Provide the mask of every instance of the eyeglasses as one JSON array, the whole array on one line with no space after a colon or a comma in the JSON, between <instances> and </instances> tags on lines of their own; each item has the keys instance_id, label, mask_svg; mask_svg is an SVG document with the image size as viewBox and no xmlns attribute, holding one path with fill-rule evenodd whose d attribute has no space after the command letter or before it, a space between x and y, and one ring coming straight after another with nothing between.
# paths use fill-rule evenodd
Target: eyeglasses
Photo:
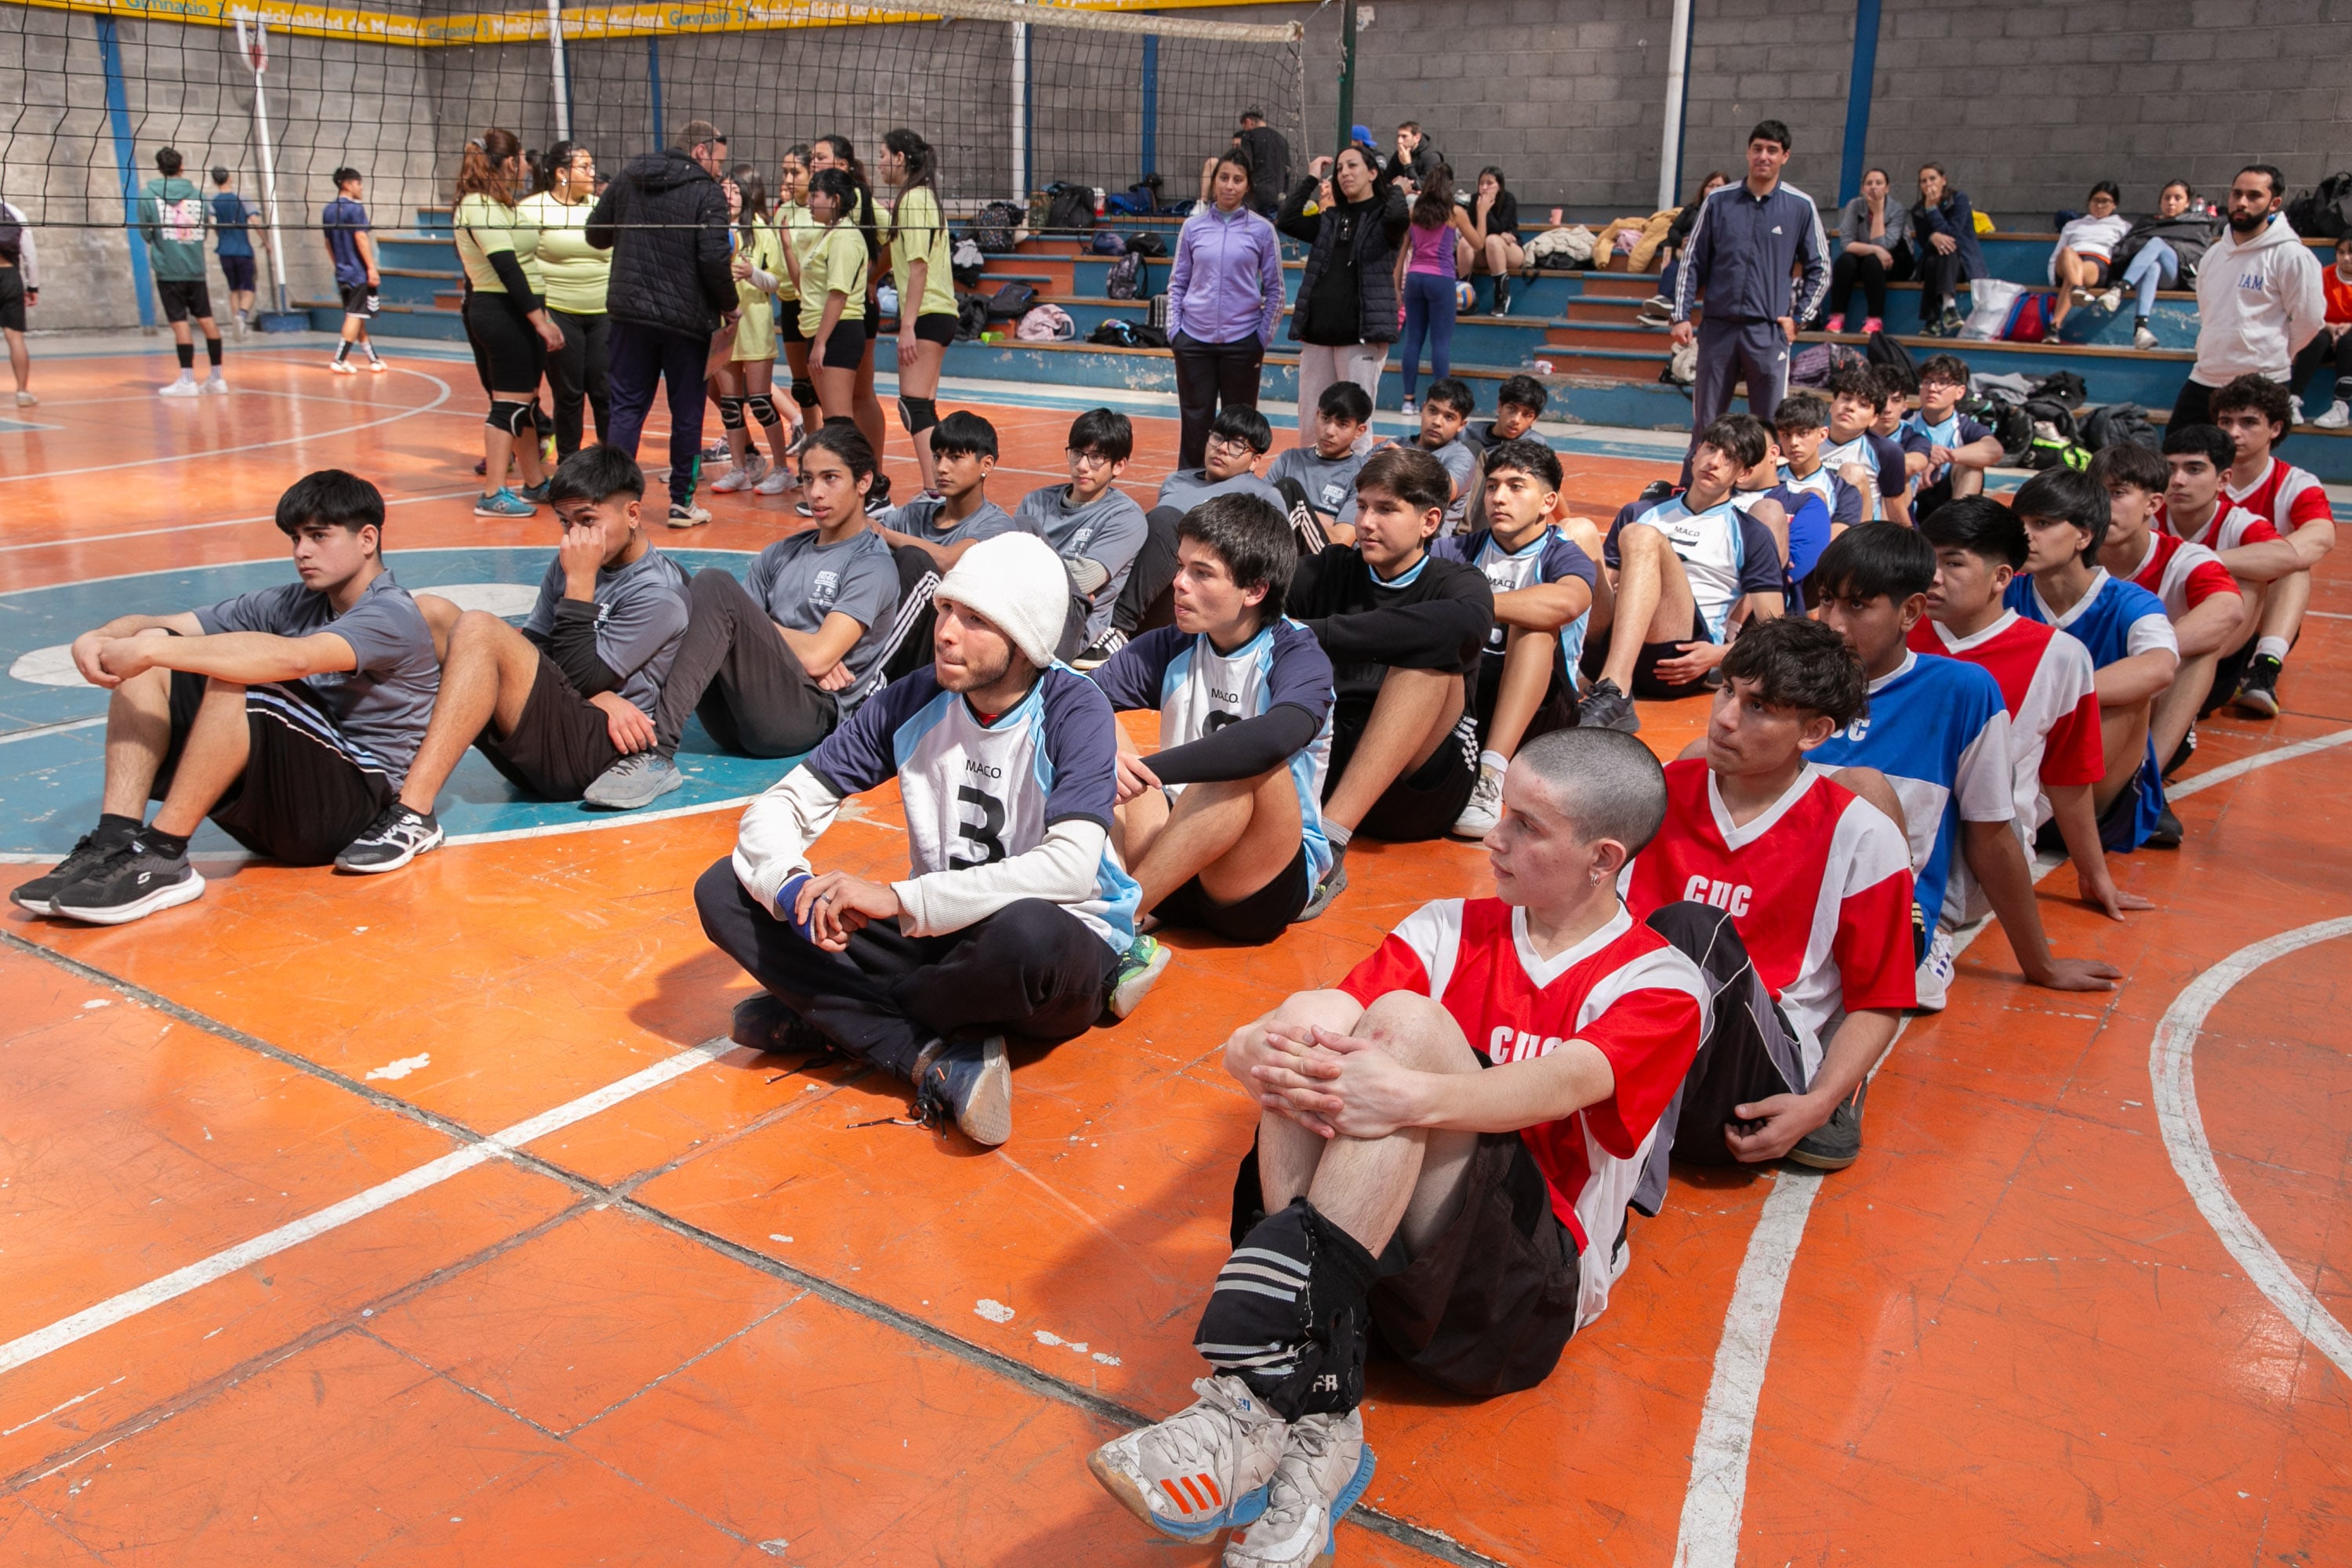
<instances>
[{"instance_id":1,"label":"eyeglasses","mask_svg":"<svg viewBox=\"0 0 2352 1568\"><path fill-rule=\"evenodd\" d=\"M1112 467L1117 460L1093 449L1070 451L1069 457L1072 467L1081 468L1101 468Z\"/></svg>"},{"instance_id":2,"label":"eyeglasses","mask_svg":"<svg viewBox=\"0 0 2352 1568\"><path fill-rule=\"evenodd\" d=\"M1209 447L1234 453L1248 453L1254 456L1257 452L1254 444L1245 437L1211 435L1206 443Z\"/></svg>"}]
</instances>

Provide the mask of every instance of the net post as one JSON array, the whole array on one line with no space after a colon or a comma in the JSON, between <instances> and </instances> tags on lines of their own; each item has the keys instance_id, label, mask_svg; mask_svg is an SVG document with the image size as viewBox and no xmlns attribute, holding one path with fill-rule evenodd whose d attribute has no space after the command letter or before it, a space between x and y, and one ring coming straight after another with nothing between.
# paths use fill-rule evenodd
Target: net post
<instances>
[{"instance_id":1,"label":"net post","mask_svg":"<svg viewBox=\"0 0 2352 1568\"><path fill-rule=\"evenodd\" d=\"M1148 180L1157 170L1157 125L1159 108L1159 35L1148 34L1143 38L1141 47L1140 151L1140 170L1138 180Z\"/></svg>"},{"instance_id":2,"label":"net post","mask_svg":"<svg viewBox=\"0 0 2352 1568\"><path fill-rule=\"evenodd\" d=\"M1012 188L1009 198L1017 205L1026 208L1029 184L1028 51L1029 47L1028 25L1015 22L1012 26L1011 168Z\"/></svg>"},{"instance_id":3,"label":"net post","mask_svg":"<svg viewBox=\"0 0 2352 1568\"><path fill-rule=\"evenodd\" d=\"M1342 37L1340 73L1338 93L1338 127L1335 153L1349 145L1353 123L1353 100L1356 74L1358 21L1357 0L1343 0L1340 23ZM1686 5L1688 0L1678 0L1679 4Z\"/></svg>"},{"instance_id":4,"label":"net post","mask_svg":"<svg viewBox=\"0 0 2352 1568\"><path fill-rule=\"evenodd\" d=\"M156 328L154 300L142 229L140 225L134 138L131 124L116 23L110 16L100 16L93 20L100 54L106 102L122 193L133 279L142 331L152 332Z\"/></svg>"},{"instance_id":5,"label":"net post","mask_svg":"<svg viewBox=\"0 0 2352 1568\"><path fill-rule=\"evenodd\" d=\"M546 0L552 99L559 140L571 140L571 117L562 18L561 0Z\"/></svg>"},{"instance_id":6,"label":"net post","mask_svg":"<svg viewBox=\"0 0 2352 1568\"><path fill-rule=\"evenodd\" d=\"M255 98L255 130L262 166L264 205L273 278L273 292L279 316L289 313L289 306L279 219L279 208L274 168L274 153L267 113L263 69L257 65L254 70ZM261 26L257 17L254 26Z\"/></svg>"},{"instance_id":7,"label":"net post","mask_svg":"<svg viewBox=\"0 0 2352 1568\"><path fill-rule=\"evenodd\" d=\"M1691 0L1674 0L1667 62L1667 76L1657 196L1659 211L1676 205L1679 188L1692 20Z\"/></svg>"}]
</instances>

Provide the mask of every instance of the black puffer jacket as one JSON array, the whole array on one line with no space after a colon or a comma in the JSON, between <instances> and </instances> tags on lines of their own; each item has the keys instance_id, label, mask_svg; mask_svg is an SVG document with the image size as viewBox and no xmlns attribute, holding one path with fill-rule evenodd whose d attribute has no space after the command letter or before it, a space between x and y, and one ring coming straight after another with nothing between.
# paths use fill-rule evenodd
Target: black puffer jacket
<instances>
[{"instance_id":1,"label":"black puffer jacket","mask_svg":"<svg viewBox=\"0 0 2352 1568\"><path fill-rule=\"evenodd\" d=\"M1325 323L1316 321L1317 336L1310 338L1302 334L1302 323L1313 311L1318 280L1332 265L1352 263L1357 274L1359 306L1354 342L1370 344L1395 342L1401 333L1393 266L1396 250L1410 223L1409 206L1401 194L1378 182L1364 202L1328 208L1309 218L1303 208L1318 193L1321 183L1311 176L1300 182L1276 213L1274 223L1278 231L1313 247L1304 268L1287 333L1292 342L1331 342L1338 334L1323 331ZM1349 258L1338 258L1338 237L1344 221L1352 230Z\"/></svg>"},{"instance_id":2,"label":"black puffer jacket","mask_svg":"<svg viewBox=\"0 0 2352 1568\"><path fill-rule=\"evenodd\" d=\"M682 149L674 149L634 159L597 202L584 226L589 244L614 252L606 313L614 320L683 335L709 336L739 301L731 273L726 197L716 181Z\"/></svg>"},{"instance_id":3,"label":"black puffer jacket","mask_svg":"<svg viewBox=\"0 0 2352 1568\"><path fill-rule=\"evenodd\" d=\"M2182 214L2170 219L2151 215L2137 220L2114 252L2110 275L2120 280L2125 269L2151 239L2162 239L2174 252L2179 267L2178 288L2193 288L2197 268L2216 237L2222 220L2217 216Z\"/></svg>"}]
</instances>

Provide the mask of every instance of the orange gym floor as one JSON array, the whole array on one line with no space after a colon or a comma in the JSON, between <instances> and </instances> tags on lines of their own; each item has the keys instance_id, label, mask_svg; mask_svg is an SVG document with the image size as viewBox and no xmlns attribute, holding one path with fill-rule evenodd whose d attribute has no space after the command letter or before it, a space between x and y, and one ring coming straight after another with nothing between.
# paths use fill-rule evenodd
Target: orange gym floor
<instances>
[{"instance_id":1,"label":"orange gym floor","mask_svg":"<svg viewBox=\"0 0 2352 1568\"><path fill-rule=\"evenodd\" d=\"M0 985L0 1563L1196 1564L1212 1553L1150 1539L1084 1472L1093 1445L1189 1399L1191 1330L1224 1245L1224 1211L1253 1110L1215 1065L1223 1035L1290 989L1332 979L1420 900L1487 886L1474 846L1360 847L1335 910L1259 952L1176 935L1177 962L1137 1016L1020 1066L1015 1140L993 1154L902 1124L897 1087L729 1047L728 1014L749 984L699 934L688 885L732 840L731 805L639 819L556 815L522 836L476 836L382 879L215 860L199 903L113 931L5 916ZM1349 1563L2341 1565L2352 1552L2352 1082L2340 976L2352 922L2352 595L2330 562L2274 723L2212 722L2179 795L2186 847L2122 858L2118 879L2159 906L2116 926L2084 910L2063 868L2042 889L2054 941L2126 973L2113 994L2062 995L2025 988L1996 929L1968 949L1948 1013L1912 1021L1876 1080L1864 1161L1846 1173L1678 1173L1667 1211L1633 1229L1631 1271L1540 1390L1473 1407L1377 1371L1366 1425L1381 1469L1339 1548ZM0 626L16 659L45 594L98 581L107 609L177 608L193 568L279 559L274 498L308 468L349 466L385 489L392 551L548 544L551 529L470 517L480 416L469 365L395 352L390 376L332 377L316 343L231 350L234 396L170 404L152 395L172 362L162 342L39 359L40 405L0 423ZM1067 409L982 405L1005 438L1000 500L1055 477ZM0 755L100 710L95 697L0 681ZM693 549L751 552L795 527L788 501L719 496ZM820 864L903 865L893 802L881 797L823 844ZM1570 450L1570 492L1590 510L1629 499L1659 464ZM11 777L9 833L40 817L32 791L93 792L96 746ZM1133 489L1148 498L1175 446L1169 417L1140 417ZM1643 735L1670 754L1704 719L1650 709ZM892 476L915 484L894 429Z\"/></svg>"}]
</instances>

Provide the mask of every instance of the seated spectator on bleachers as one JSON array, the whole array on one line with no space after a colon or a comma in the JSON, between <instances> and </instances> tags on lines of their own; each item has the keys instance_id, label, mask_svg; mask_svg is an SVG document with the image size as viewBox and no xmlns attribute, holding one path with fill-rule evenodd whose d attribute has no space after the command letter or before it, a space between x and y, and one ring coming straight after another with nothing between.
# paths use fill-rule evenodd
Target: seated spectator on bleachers
<instances>
[{"instance_id":1,"label":"seated spectator on bleachers","mask_svg":"<svg viewBox=\"0 0 2352 1568\"><path fill-rule=\"evenodd\" d=\"M1998 437L1979 421L1957 410L1958 402L1969 391L1970 370L1966 362L1950 353L1927 357L1918 369L1920 408L1902 420L1900 434L1906 472L1917 488L1909 503L1914 520L1951 500L1982 492L1986 469L1999 463L2003 452Z\"/></svg>"},{"instance_id":2,"label":"seated spectator on bleachers","mask_svg":"<svg viewBox=\"0 0 2352 1568\"><path fill-rule=\"evenodd\" d=\"M1720 170L1708 172L1691 198L1680 207L1656 253L1662 261L1657 291L1641 309L1640 319L1644 325L1665 326L1670 321L1681 256L1687 247L1690 235L1707 195L1729 182L1730 176Z\"/></svg>"},{"instance_id":3,"label":"seated spectator on bleachers","mask_svg":"<svg viewBox=\"0 0 2352 1568\"><path fill-rule=\"evenodd\" d=\"M2268 600L2279 582L2304 570L2301 554L2271 523L2228 499L2224 487L2237 451L2231 437L2215 426L2194 426L2166 430L2163 446L2166 488L2153 517L2160 553L2171 541L2209 550L2233 580L2243 605L2239 628L2222 647L2194 717L2200 720L2231 702L2240 690L2259 641ZM2185 758L2185 752L2160 749L2168 776ZM2168 595L2168 611L2178 610ZM2194 727L2187 732L2193 747Z\"/></svg>"},{"instance_id":4,"label":"seated spectator on bleachers","mask_svg":"<svg viewBox=\"0 0 2352 1568\"><path fill-rule=\"evenodd\" d=\"M2290 381L2298 424L2304 421L2302 396L2323 369L2334 370L2330 406L2308 421L2316 429L2342 429L2352 426L2352 243L2337 245L2332 265L2322 270L2321 279L2326 300L2325 325L2294 357Z\"/></svg>"},{"instance_id":5,"label":"seated spectator on bleachers","mask_svg":"<svg viewBox=\"0 0 2352 1568\"><path fill-rule=\"evenodd\" d=\"M1266 477L1285 496L1285 504L1302 540L1302 554L1310 553L1324 542L1352 543L1356 503L1354 481L1368 454L1359 449L1372 420L1372 402L1364 389L1350 380L1327 385L1318 398L1307 439L1276 457ZM1319 531L1310 532L1297 513L1303 504Z\"/></svg>"},{"instance_id":6,"label":"seated spectator on bleachers","mask_svg":"<svg viewBox=\"0 0 2352 1568\"><path fill-rule=\"evenodd\" d=\"M1940 163L1924 164L1918 174L1919 200L1910 208L1910 224L1921 287L1920 333L1929 336L1956 336L1964 319L1956 302L1959 282L1989 276L1974 225L1974 209L1967 195L1953 185Z\"/></svg>"},{"instance_id":7,"label":"seated spectator on bleachers","mask_svg":"<svg viewBox=\"0 0 2352 1568\"><path fill-rule=\"evenodd\" d=\"M1475 191L1468 199L1470 229L1457 237L1457 273L1464 279L1482 272L1493 278L1492 314L1507 315L1510 306L1509 278L1523 264L1524 251L1517 236L1518 212L1516 197L1507 189L1502 170L1490 164L1478 171Z\"/></svg>"},{"instance_id":8,"label":"seated spectator on bleachers","mask_svg":"<svg viewBox=\"0 0 2352 1568\"><path fill-rule=\"evenodd\" d=\"M1127 416L1104 407L1083 412L1071 425L1067 441L1070 482L1040 487L1025 495L1013 514L1017 528L1044 539L1064 561L1070 579L1070 614L1061 634L1061 655L1066 658L1091 645L1109 628L1110 616L1149 531L1142 509L1116 484L1132 454L1132 426Z\"/></svg>"},{"instance_id":9,"label":"seated spectator on bleachers","mask_svg":"<svg viewBox=\"0 0 2352 1568\"><path fill-rule=\"evenodd\" d=\"M1874 429L1882 416L1901 409L1902 395L1867 365L1847 364L1832 372L1827 389L1831 395L1831 418L1827 437L1820 455L1821 461L1862 493L1864 521L1911 521L1908 504L1909 478L1901 445Z\"/></svg>"},{"instance_id":10,"label":"seated spectator on bleachers","mask_svg":"<svg viewBox=\"0 0 2352 1568\"><path fill-rule=\"evenodd\" d=\"M2090 190L2085 213L2064 224L2050 259L2050 278L2058 291L2048 321L2052 330L2060 327L2074 306L2095 301L2111 313L2121 306L2121 288L2110 280L2113 251L2131 227L2118 213L2120 192L2114 181L2100 181Z\"/></svg>"},{"instance_id":11,"label":"seated spectator on bleachers","mask_svg":"<svg viewBox=\"0 0 2352 1568\"><path fill-rule=\"evenodd\" d=\"M1417 121L1405 121L1398 126L1393 153L1381 174L1391 185L1401 185L1410 194L1417 194L1444 160L1434 145L1428 141Z\"/></svg>"},{"instance_id":12,"label":"seated spectator on bleachers","mask_svg":"<svg viewBox=\"0 0 2352 1568\"><path fill-rule=\"evenodd\" d=\"M1908 208L1889 197L1890 180L1885 169L1872 168L1865 173L1860 193L1843 208L1839 227L1840 251L1833 262L1826 321L1831 331L1855 331L1848 306L1857 284L1864 295L1866 315L1858 331L1870 333L1883 331L1887 283L1910 280L1916 267Z\"/></svg>"},{"instance_id":13,"label":"seated spectator on bleachers","mask_svg":"<svg viewBox=\"0 0 2352 1568\"><path fill-rule=\"evenodd\" d=\"M2213 240L2218 219L2190 211L2195 194L2186 182L2174 179L2162 188L2156 215L2137 220L2114 250L2112 264L2125 289L2132 291L2135 300L2134 347L2145 352L2158 347L2159 340L2148 325L2158 289L2192 287L2196 269Z\"/></svg>"},{"instance_id":14,"label":"seated spectator on bleachers","mask_svg":"<svg viewBox=\"0 0 2352 1568\"><path fill-rule=\"evenodd\" d=\"M1770 440L1760 422L1740 414L1719 418L1703 432L1692 455L1692 483L1685 492L1654 502L1637 500L1620 510L1603 548L1614 591L1606 627L1597 614L1586 637L1582 668L1593 683L1580 704L1579 724L1635 731L1640 726L1631 700L1669 700L1704 691L1707 674L1720 665L1736 630L1746 621L1780 616L1785 606L1780 553L1769 530L1733 504L1738 478L1763 460Z\"/></svg>"},{"instance_id":15,"label":"seated spectator on bleachers","mask_svg":"<svg viewBox=\"0 0 2352 1568\"><path fill-rule=\"evenodd\" d=\"M2237 456L2223 486L2228 500L2270 523L2295 549L2302 568L2278 580L2263 605L2258 640L2244 678L2231 700L2241 710L2271 719L2280 711L2277 683L2312 599L2311 570L2332 551L2336 537L2332 505L2320 481L2312 474L2272 455L2289 432L2293 405L2283 380L2264 374L2242 374L2210 395L2210 422L2231 437ZM2184 427L2178 408L2168 428ZM2309 255L2297 240L2294 248Z\"/></svg>"},{"instance_id":16,"label":"seated spectator on bleachers","mask_svg":"<svg viewBox=\"0 0 2352 1568\"><path fill-rule=\"evenodd\" d=\"M2205 423L2221 424L2215 403L2216 392L2241 377L2257 375L2284 384L2292 376L2294 362L2324 326L2327 303L2316 259L2280 211L2284 198L2284 175L2272 164L2250 164L2236 174L2228 196L2228 226L2209 249L2197 275L2198 319L2197 358L2179 391L2168 423L2173 428Z\"/></svg>"},{"instance_id":17,"label":"seated spectator on bleachers","mask_svg":"<svg viewBox=\"0 0 2352 1568\"><path fill-rule=\"evenodd\" d=\"M1501 442L1525 438L1541 440L1533 428L1548 405L1548 394L1542 383L1530 375L1516 374L1505 379L1498 388L1496 416L1491 420L1465 425L1459 438L1479 454Z\"/></svg>"}]
</instances>

